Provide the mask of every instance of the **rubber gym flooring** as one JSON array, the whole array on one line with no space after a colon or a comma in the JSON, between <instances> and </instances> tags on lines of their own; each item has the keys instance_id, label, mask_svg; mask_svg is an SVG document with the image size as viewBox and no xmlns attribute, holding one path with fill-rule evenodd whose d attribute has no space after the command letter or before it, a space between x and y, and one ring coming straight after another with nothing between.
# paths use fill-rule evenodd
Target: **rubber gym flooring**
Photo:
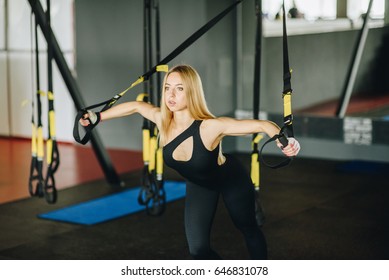
<instances>
[{"instance_id":1,"label":"rubber gym flooring","mask_svg":"<svg viewBox=\"0 0 389 280\"><path fill-rule=\"evenodd\" d=\"M289 167L276 170L262 167L261 177L261 196L266 218L265 224L262 228L267 239L269 259L278 260L338 260L349 259L354 260L389 259L388 197L389 191L387 176L389 169L387 164L333 161L303 158L296 158ZM103 180L94 180L73 187L60 190L58 202L54 205L49 205L42 199L30 197L0 204L0 259L21 260L81 260L120 259L124 260L191 259L187 251L183 222L183 199L168 204L165 213L159 217L148 216L144 211L100 224L87 226L56 222L37 218L38 214L54 209L99 197L113 192L113 188ZM215 250L225 259L248 259L243 238L232 225L221 199L212 230L212 243ZM127 187L138 186L140 181L140 170L125 173L121 176ZM249 154L237 154L240 160L249 168ZM179 176L167 168L166 179L181 180Z\"/></svg>"}]
</instances>

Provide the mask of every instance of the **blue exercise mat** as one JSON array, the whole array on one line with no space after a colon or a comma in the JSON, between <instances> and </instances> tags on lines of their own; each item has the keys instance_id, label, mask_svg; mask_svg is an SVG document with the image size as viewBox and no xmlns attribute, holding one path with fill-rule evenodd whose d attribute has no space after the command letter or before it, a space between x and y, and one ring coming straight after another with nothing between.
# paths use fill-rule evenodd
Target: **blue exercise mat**
<instances>
[{"instance_id":1,"label":"blue exercise mat","mask_svg":"<svg viewBox=\"0 0 389 280\"><path fill-rule=\"evenodd\" d=\"M85 225L92 225L128 215L140 211L145 210L145 206L140 205L137 201L140 187L137 187L106 196L56 210L44 213L38 215L39 218ZM166 202L177 200L184 197L185 197L185 182L164 181L164 187L166 194Z\"/></svg>"}]
</instances>

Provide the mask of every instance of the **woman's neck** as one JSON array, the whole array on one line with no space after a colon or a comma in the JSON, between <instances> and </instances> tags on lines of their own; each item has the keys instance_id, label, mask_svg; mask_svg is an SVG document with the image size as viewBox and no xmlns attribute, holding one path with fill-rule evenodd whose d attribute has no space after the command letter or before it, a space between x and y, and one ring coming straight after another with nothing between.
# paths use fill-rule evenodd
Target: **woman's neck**
<instances>
[{"instance_id":1,"label":"woman's neck","mask_svg":"<svg viewBox=\"0 0 389 280\"><path fill-rule=\"evenodd\" d=\"M194 120L194 119L187 111L185 112L175 112L173 116L172 122L173 128L178 129L183 129L188 127Z\"/></svg>"}]
</instances>

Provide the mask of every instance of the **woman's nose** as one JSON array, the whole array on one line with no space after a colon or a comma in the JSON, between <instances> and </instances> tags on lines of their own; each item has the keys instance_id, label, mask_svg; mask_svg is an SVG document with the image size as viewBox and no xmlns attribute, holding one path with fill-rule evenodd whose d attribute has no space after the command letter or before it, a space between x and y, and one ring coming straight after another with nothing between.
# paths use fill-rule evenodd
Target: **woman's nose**
<instances>
[{"instance_id":1,"label":"woman's nose","mask_svg":"<svg viewBox=\"0 0 389 280\"><path fill-rule=\"evenodd\" d=\"M168 94L170 96L175 96L175 90L173 89L169 89Z\"/></svg>"}]
</instances>

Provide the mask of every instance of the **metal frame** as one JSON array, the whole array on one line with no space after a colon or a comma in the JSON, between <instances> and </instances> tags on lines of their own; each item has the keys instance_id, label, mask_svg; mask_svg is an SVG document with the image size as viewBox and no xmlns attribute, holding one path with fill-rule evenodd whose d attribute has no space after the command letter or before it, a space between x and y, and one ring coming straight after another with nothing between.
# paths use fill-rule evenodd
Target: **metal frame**
<instances>
[{"instance_id":1,"label":"metal frame","mask_svg":"<svg viewBox=\"0 0 389 280\"><path fill-rule=\"evenodd\" d=\"M369 19L371 7L372 7L373 0L370 0L368 8L364 18L363 24L358 36L354 49L352 59L348 71L341 98L336 111L336 116L342 118L345 116L349 103L357 74L365 45L369 29L367 24Z\"/></svg>"}]
</instances>

